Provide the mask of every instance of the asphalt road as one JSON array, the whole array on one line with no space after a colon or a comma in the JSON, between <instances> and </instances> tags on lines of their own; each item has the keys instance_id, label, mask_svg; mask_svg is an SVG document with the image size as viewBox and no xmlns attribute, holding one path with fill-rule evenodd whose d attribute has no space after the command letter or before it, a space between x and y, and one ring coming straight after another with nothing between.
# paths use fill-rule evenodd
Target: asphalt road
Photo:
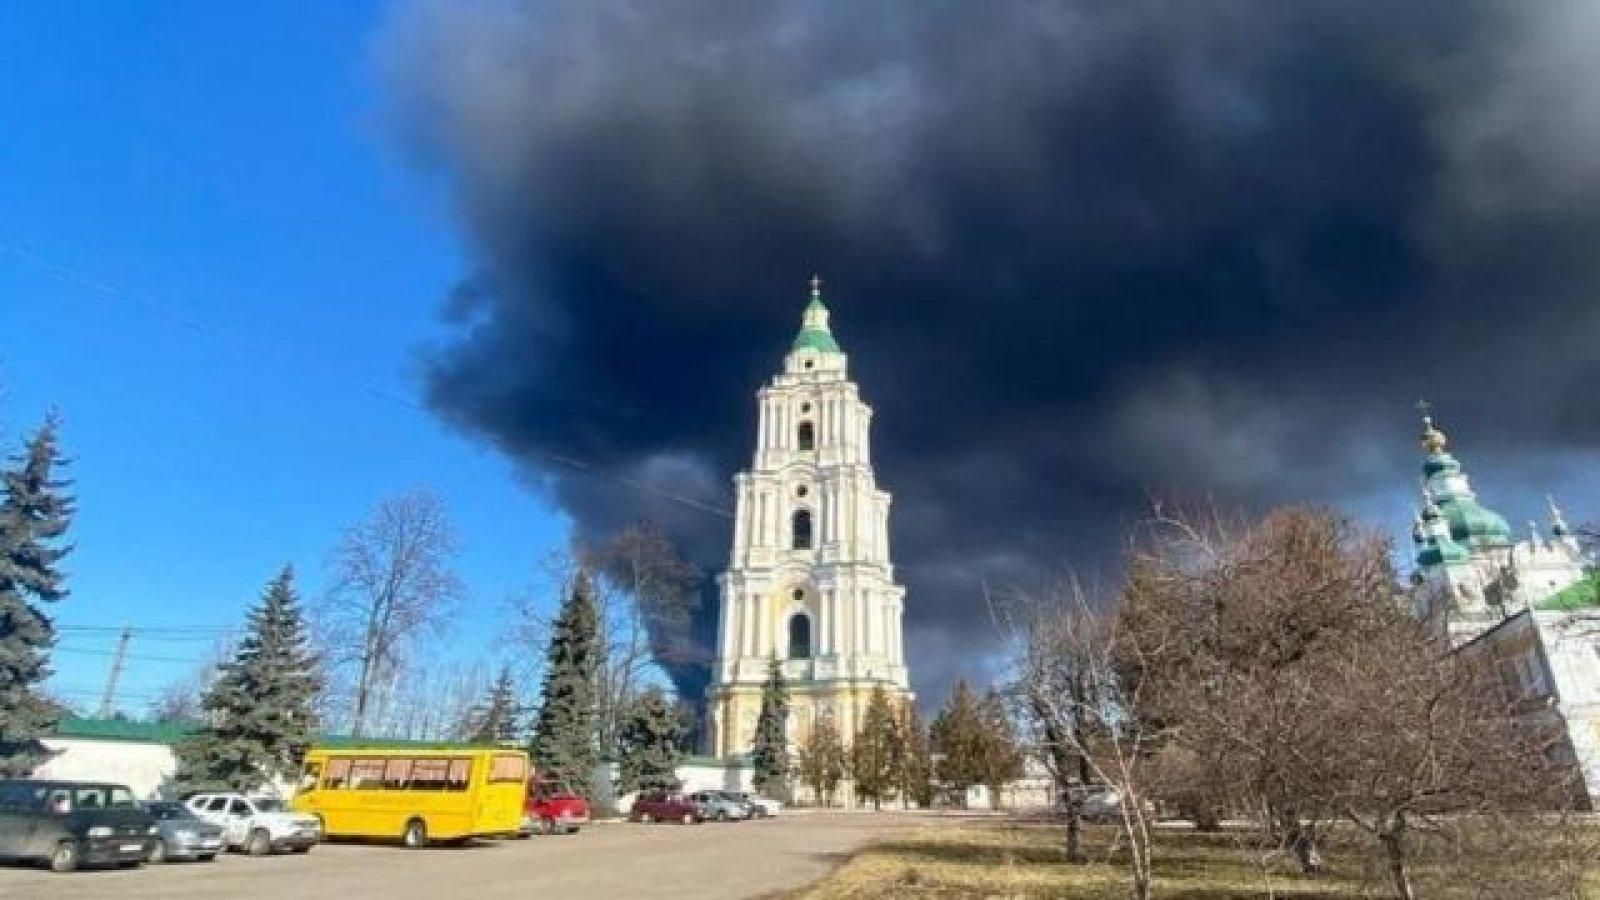
<instances>
[{"instance_id":1,"label":"asphalt road","mask_svg":"<svg viewBox=\"0 0 1600 900\"><path fill-rule=\"evenodd\" d=\"M0 866L0 898L39 898L295 898L339 900L421 898L445 900L546 897L607 898L745 898L797 887L821 878L858 846L887 832L927 821L911 814L799 813L765 821L703 825L598 823L575 835L413 850L381 845L333 844L318 846L309 855L260 858L227 855L212 863L169 864L130 870L92 871L64 874L13 866Z\"/></svg>"}]
</instances>

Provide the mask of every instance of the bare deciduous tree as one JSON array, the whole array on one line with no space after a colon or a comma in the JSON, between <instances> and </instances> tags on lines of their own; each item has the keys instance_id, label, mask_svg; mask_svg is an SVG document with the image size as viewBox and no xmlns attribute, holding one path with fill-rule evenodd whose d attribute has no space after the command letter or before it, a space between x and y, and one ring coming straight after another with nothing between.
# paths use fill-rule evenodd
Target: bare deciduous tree
<instances>
[{"instance_id":1,"label":"bare deciduous tree","mask_svg":"<svg viewBox=\"0 0 1600 900\"><path fill-rule=\"evenodd\" d=\"M1151 817L1147 784L1149 754L1160 736L1157 722L1139 712L1147 706L1144 653L1150 648L1132 639L1120 618L1099 613L1077 584L1071 583L1048 603L1034 608L1017 638L1019 685L1058 762L1083 767L1089 780L1114 790L1119 800L1118 825L1127 844L1129 873L1135 900L1145 900L1150 896L1153 860ZM1149 589L1148 575L1135 565L1124 588L1124 604ZM1069 816L1069 854L1081 856L1074 818Z\"/></svg>"},{"instance_id":2,"label":"bare deciduous tree","mask_svg":"<svg viewBox=\"0 0 1600 900\"><path fill-rule=\"evenodd\" d=\"M1372 609L1394 605L1395 588L1385 545L1333 516L1310 510L1283 510L1255 524L1229 522L1217 516L1175 518L1156 511L1152 539L1140 555L1154 588L1120 611L1132 633L1148 648L1151 711L1173 725L1174 740L1227 774L1226 782L1207 786L1214 797L1247 810L1270 810L1272 826L1307 874L1323 865L1316 841L1317 825L1331 814L1305 782L1337 735L1325 726L1324 697L1330 686L1310 662L1371 628Z\"/></svg>"},{"instance_id":3,"label":"bare deciduous tree","mask_svg":"<svg viewBox=\"0 0 1600 900\"><path fill-rule=\"evenodd\" d=\"M598 725L600 745L605 753L614 752L621 723L639 695L651 665L668 666L688 660L692 652L687 626L699 601L700 571L683 559L666 535L653 525L641 523L623 529L586 554L591 566L600 576L603 640L607 656L601 668Z\"/></svg>"},{"instance_id":4,"label":"bare deciduous tree","mask_svg":"<svg viewBox=\"0 0 1600 900\"><path fill-rule=\"evenodd\" d=\"M1078 607L1083 589L1074 579L1067 579L1047 588L1038 598L1021 594L1013 595L1002 602L991 596L988 604L1020 639L1023 663L1017 691L1028 714L1022 719L1030 728L1029 745L1050 772L1066 818L1064 855L1068 862L1080 864L1089 862L1082 841L1083 805L1094 778L1091 761L1081 749L1091 745L1090 724L1085 706L1094 688L1093 656L1066 652L1058 645L1062 628L1086 628L1099 622L1064 626L1057 619ZM1055 694L1073 698L1065 705L1065 715L1053 714L1058 703L1052 699Z\"/></svg>"},{"instance_id":5,"label":"bare deciduous tree","mask_svg":"<svg viewBox=\"0 0 1600 900\"><path fill-rule=\"evenodd\" d=\"M1560 809L1570 788L1561 769L1548 763L1540 739L1468 658L1450 651L1401 602L1386 543L1325 510L1284 509L1251 524L1163 517L1157 524L1158 536L1134 562L1149 589L1125 594L1118 616L1139 652L1148 691L1144 708L1167 727L1168 749L1188 750L1193 761L1212 770L1197 782L1213 798L1259 817L1308 874L1320 868L1315 826L1333 816L1353 823L1373 838L1396 897L1414 897L1411 862L1417 830L1451 840L1488 822L1523 819L1531 831L1549 831L1533 813ZM1507 858L1507 873L1522 864Z\"/></svg>"},{"instance_id":6,"label":"bare deciduous tree","mask_svg":"<svg viewBox=\"0 0 1600 900\"><path fill-rule=\"evenodd\" d=\"M350 528L339 543L332 561L334 582L325 599L321 619L332 664L355 670L350 728L352 735L365 734L375 697L383 684L393 685L400 677L407 652L416 638L443 625L450 606L463 594L462 584L451 567L457 546L454 531L441 501L429 491L418 490L382 500L366 520Z\"/></svg>"}]
</instances>

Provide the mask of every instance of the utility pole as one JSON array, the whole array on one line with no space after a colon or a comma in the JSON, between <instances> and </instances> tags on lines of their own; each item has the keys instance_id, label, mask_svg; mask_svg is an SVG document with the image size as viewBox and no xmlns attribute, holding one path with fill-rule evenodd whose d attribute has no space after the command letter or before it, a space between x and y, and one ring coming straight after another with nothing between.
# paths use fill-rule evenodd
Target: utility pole
<instances>
[{"instance_id":1,"label":"utility pole","mask_svg":"<svg viewBox=\"0 0 1600 900\"><path fill-rule=\"evenodd\" d=\"M110 718L113 713L116 689L123 665L127 647L131 637L132 628L125 626L121 632L108 675L99 712L100 718Z\"/></svg>"}]
</instances>

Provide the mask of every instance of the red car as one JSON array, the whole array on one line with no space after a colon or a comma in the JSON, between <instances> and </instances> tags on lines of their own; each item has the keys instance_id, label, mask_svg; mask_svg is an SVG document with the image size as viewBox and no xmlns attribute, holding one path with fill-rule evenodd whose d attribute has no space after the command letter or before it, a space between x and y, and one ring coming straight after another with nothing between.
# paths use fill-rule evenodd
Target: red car
<instances>
[{"instance_id":1,"label":"red car","mask_svg":"<svg viewBox=\"0 0 1600 900\"><path fill-rule=\"evenodd\" d=\"M524 816L521 832L525 835L537 832L542 834L575 833L590 820L590 809L586 800L571 790L565 782L553 779L538 779L530 781L524 808Z\"/></svg>"},{"instance_id":2,"label":"red car","mask_svg":"<svg viewBox=\"0 0 1600 900\"><path fill-rule=\"evenodd\" d=\"M630 821L648 822L663 821L677 821L687 825L704 821L704 811L688 796L681 793L658 793L642 794L635 800L629 815Z\"/></svg>"}]
</instances>

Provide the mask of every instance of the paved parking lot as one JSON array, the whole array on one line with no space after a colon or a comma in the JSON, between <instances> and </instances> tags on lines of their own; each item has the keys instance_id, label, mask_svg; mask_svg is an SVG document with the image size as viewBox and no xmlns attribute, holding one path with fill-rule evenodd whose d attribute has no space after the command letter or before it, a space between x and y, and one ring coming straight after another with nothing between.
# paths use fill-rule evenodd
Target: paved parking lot
<instances>
[{"instance_id":1,"label":"paved parking lot","mask_svg":"<svg viewBox=\"0 0 1600 900\"><path fill-rule=\"evenodd\" d=\"M258 858L228 855L212 863L147 866L137 870L92 871L58 875L38 868L0 867L0 897L9 898L298 898L444 898L448 900L551 896L604 900L623 897L744 898L800 886L821 877L859 845L887 832L927 821L911 814L802 813L765 821L702 825L601 823L575 835L409 851L395 846L338 844L319 846L308 855Z\"/></svg>"}]
</instances>

